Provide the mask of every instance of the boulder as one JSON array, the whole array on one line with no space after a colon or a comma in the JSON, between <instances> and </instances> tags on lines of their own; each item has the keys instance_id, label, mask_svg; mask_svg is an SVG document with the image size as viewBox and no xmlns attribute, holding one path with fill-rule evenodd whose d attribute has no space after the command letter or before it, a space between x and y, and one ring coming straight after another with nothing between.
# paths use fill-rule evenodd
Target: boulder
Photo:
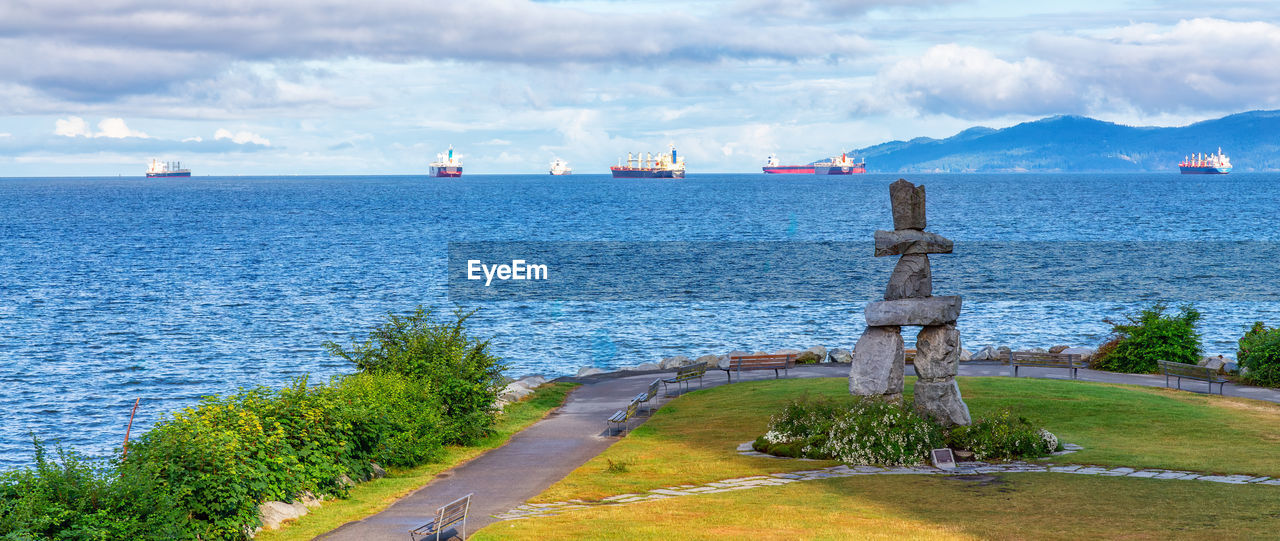
<instances>
[{"instance_id":1,"label":"boulder","mask_svg":"<svg viewBox=\"0 0 1280 541\"><path fill-rule=\"evenodd\" d=\"M1239 371L1239 367L1237 363L1233 362L1225 362L1222 371L1227 374L1237 374Z\"/></svg>"},{"instance_id":2,"label":"boulder","mask_svg":"<svg viewBox=\"0 0 1280 541\"><path fill-rule=\"evenodd\" d=\"M962 348L959 358L959 361L964 362L972 360L973 354L971 351Z\"/></svg>"},{"instance_id":3,"label":"boulder","mask_svg":"<svg viewBox=\"0 0 1280 541\"><path fill-rule=\"evenodd\" d=\"M971 423L971 418L967 406L962 399L957 385L953 378L941 381L916 381L914 388L914 396L915 410L923 416L928 416L944 426L967 425Z\"/></svg>"},{"instance_id":4,"label":"boulder","mask_svg":"<svg viewBox=\"0 0 1280 541\"><path fill-rule=\"evenodd\" d=\"M1203 366L1207 368L1216 372L1223 372L1223 368L1226 362L1220 357L1216 357L1214 358L1207 358L1205 363Z\"/></svg>"},{"instance_id":5,"label":"boulder","mask_svg":"<svg viewBox=\"0 0 1280 541\"><path fill-rule=\"evenodd\" d=\"M534 391L521 383L520 381L510 383L497 395L502 399L508 402L517 402L530 394Z\"/></svg>"},{"instance_id":6,"label":"boulder","mask_svg":"<svg viewBox=\"0 0 1280 541\"><path fill-rule=\"evenodd\" d=\"M970 360L977 361L986 361L997 360L997 350L992 346L989 345L982 348L971 356Z\"/></svg>"},{"instance_id":7,"label":"boulder","mask_svg":"<svg viewBox=\"0 0 1280 541\"><path fill-rule=\"evenodd\" d=\"M642 363L642 364L631 366L625 366L620 368L620 371L640 371L661 370L660 365L656 363Z\"/></svg>"},{"instance_id":8,"label":"boulder","mask_svg":"<svg viewBox=\"0 0 1280 541\"><path fill-rule=\"evenodd\" d=\"M939 296L935 297L879 301L868 304L864 314L868 326L924 326L953 324L957 319L961 309L961 296Z\"/></svg>"},{"instance_id":9,"label":"boulder","mask_svg":"<svg viewBox=\"0 0 1280 541\"><path fill-rule=\"evenodd\" d=\"M932 290L931 269L928 256L924 254L909 254L901 257L897 263L892 273L884 296L885 300L891 300L913 298L922 298L931 296Z\"/></svg>"},{"instance_id":10,"label":"boulder","mask_svg":"<svg viewBox=\"0 0 1280 541\"><path fill-rule=\"evenodd\" d=\"M596 367L589 366L585 366L580 368L576 375L578 377L586 377L598 374L606 373L604 372L606 371Z\"/></svg>"},{"instance_id":11,"label":"boulder","mask_svg":"<svg viewBox=\"0 0 1280 541\"><path fill-rule=\"evenodd\" d=\"M1069 346L1063 345L1056 345L1049 348L1048 352L1051 353L1056 353L1054 354L1060 353L1069 348Z\"/></svg>"},{"instance_id":12,"label":"boulder","mask_svg":"<svg viewBox=\"0 0 1280 541\"><path fill-rule=\"evenodd\" d=\"M881 326L879 327L868 327L860 337L853 350L849 386L850 394L860 396L901 395L903 387L904 347L899 326Z\"/></svg>"},{"instance_id":13,"label":"boulder","mask_svg":"<svg viewBox=\"0 0 1280 541\"><path fill-rule=\"evenodd\" d=\"M258 506L263 529L268 530L276 529L284 522L290 520L295 520L307 514L308 510L306 506L300 503L289 503L278 501L267 501Z\"/></svg>"},{"instance_id":14,"label":"boulder","mask_svg":"<svg viewBox=\"0 0 1280 541\"><path fill-rule=\"evenodd\" d=\"M780 349L773 352L772 355L786 355L784 354L798 355L802 353L802 351L797 349L783 348L785 349Z\"/></svg>"},{"instance_id":15,"label":"boulder","mask_svg":"<svg viewBox=\"0 0 1280 541\"><path fill-rule=\"evenodd\" d=\"M300 501L307 509L314 509L320 507L322 504L322 500L309 491L304 491L301 496ZM382 468L376 466L376 464L370 464L375 467L375 473ZM385 471L383 471L383 476L385 476Z\"/></svg>"},{"instance_id":16,"label":"boulder","mask_svg":"<svg viewBox=\"0 0 1280 541\"><path fill-rule=\"evenodd\" d=\"M830 362L839 363L848 363L852 361L852 352L843 348L832 348L829 352L828 358Z\"/></svg>"},{"instance_id":17,"label":"boulder","mask_svg":"<svg viewBox=\"0 0 1280 541\"><path fill-rule=\"evenodd\" d=\"M708 354L699 357L695 359L694 364L699 363L707 363L708 369L717 365L720 357L716 355L712 354Z\"/></svg>"},{"instance_id":18,"label":"boulder","mask_svg":"<svg viewBox=\"0 0 1280 541\"><path fill-rule=\"evenodd\" d=\"M1009 359L1011 351L1009 347L1005 346L999 346L996 350L996 355L993 360L1007 361Z\"/></svg>"},{"instance_id":19,"label":"boulder","mask_svg":"<svg viewBox=\"0 0 1280 541\"><path fill-rule=\"evenodd\" d=\"M546 383L546 378L540 375L525 376L517 381L524 386L530 389L534 389Z\"/></svg>"},{"instance_id":20,"label":"boulder","mask_svg":"<svg viewBox=\"0 0 1280 541\"><path fill-rule=\"evenodd\" d=\"M659 366L662 370L677 368L694 363L691 359L682 355L665 358L660 361Z\"/></svg>"},{"instance_id":21,"label":"boulder","mask_svg":"<svg viewBox=\"0 0 1280 541\"><path fill-rule=\"evenodd\" d=\"M387 473L386 470L376 463L370 462L371 472L371 478L376 479L386 477Z\"/></svg>"},{"instance_id":22,"label":"boulder","mask_svg":"<svg viewBox=\"0 0 1280 541\"><path fill-rule=\"evenodd\" d=\"M917 186L904 179L900 179L889 186L890 191L891 207L895 230L913 229L922 231L926 226L925 201L925 189L923 185Z\"/></svg>"},{"instance_id":23,"label":"boulder","mask_svg":"<svg viewBox=\"0 0 1280 541\"><path fill-rule=\"evenodd\" d=\"M735 356L749 355L752 353L740 350L734 350L718 358L715 364L716 368L724 369L729 367L729 358Z\"/></svg>"},{"instance_id":24,"label":"boulder","mask_svg":"<svg viewBox=\"0 0 1280 541\"><path fill-rule=\"evenodd\" d=\"M942 253L953 253L953 242L937 234L916 230L889 231L877 230L874 234L875 243L874 256L879 257L896 255Z\"/></svg>"},{"instance_id":25,"label":"boulder","mask_svg":"<svg viewBox=\"0 0 1280 541\"><path fill-rule=\"evenodd\" d=\"M1095 352L1093 349L1084 347L1069 347L1062 350L1059 353L1080 355L1082 360L1088 362Z\"/></svg>"},{"instance_id":26,"label":"boulder","mask_svg":"<svg viewBox=\"0 0 1280 541\"><path fill-rule=\"evenodd\" d=\"M808 348L804 352L800 352L796 358L796 363L820 363L826 360L828 353L827 349L823 346L819 345Z\"/></svg>"},{"instance_id":27,"label":"boulder","mask_svg":"<svg viewBox=\"0 0 1280 541\"><path fill-rule=\"evenodd\" d=\"M1023 351L1041 353L1049 353L1043 348L1037 347L1033 347Z\"/></svg>"},{"instance_id":28,"label":"boulder","mask_svg":"<svg viewBox=\"0 0 1280 541\"><path fill-rule=\"evenodd\" d=\"M926 326L917 334L916 347L917 352L914 358L914 366L918 377L924 381L935 381L953 378L957 374L960 357L961 343L960 334L954 325Z\"/></svg>"}]
</instances>

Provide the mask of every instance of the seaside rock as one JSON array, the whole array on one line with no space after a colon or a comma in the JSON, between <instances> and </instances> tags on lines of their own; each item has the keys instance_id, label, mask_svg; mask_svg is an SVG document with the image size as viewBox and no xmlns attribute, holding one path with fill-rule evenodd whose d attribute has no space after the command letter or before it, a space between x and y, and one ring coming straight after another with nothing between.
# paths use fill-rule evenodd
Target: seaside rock
<instances>
[{"instance_id":1,"label":"seaside rock","mask_svg":"<svg viewBox=\"0 0 1280 541\"><path fill-rule=\"evenodd\" d=\"M796 363L818 363L823 362L826 360L828 353L827 349L823 346L814 346L799 353L796 358Z\"/></svg>"},{"instance_id":2,"label":"seaside rock","mask_svg":"<svg viewBox=\"0 0 1280 541\"><path fill-rule=\"evenodd\" d=\"M682 355L680 355L662 359L658 366L663 370L677 368L693 363L693 361L687 357Z\"/></svg>"},{"instance_id":3,"label":"seaside rock","mask_svg":"<svg viewBox=\"0 0 1280 541\"><path fill-rule=\"evenodd\" d=\"M875 244L874 257L898 255L940 253L953 253L953 242L937 234L916 230L885 231L879 230L874 233Z\"/></svg>"},{"instance_id":4,"label":"seaside rock","mask_svg":"<svg viewBox=\"0 0 1280 541\"><path fill-rule=\"evenodd\" d=\"M575 377L586 377L598 374L606 373L602 369L590 366L585 366L580 368Z\"/></svg>"},{"instance_id":5,"label":"seaside rock","mask_svg":"<svg viewBox=\"0 0 1280 541\"><path fill-rule=\"evenodd\" d=\"M914 360L915 371L920 379L924 381L934 381L952 378L957 374L961 345L960 333L954 325L926 326L918 333L916 344L917 353Z\"/></svg>"},{"instance_id":6,"label":"seaside rock","mask_svg":"<svg viewBox=\"0 0 1280 541\"><path fill-rule=\"evenodd\" d=\"M517 380L519 383L530 389L534 389L546 383L545 377L538 375L533 375L531 376L527 376Z\"/></svg>"},{"instance_id":7,"label":"seaside rock","mask_svg":"<svg viewBox=\"0 0 1280 541\"><path fill-rule=\"evenodd\" d=\"M924 254L910 254L901 256L892 273L884 296L885 300L929 297L932 292L931 270L928 256Z\"/></svg>"},{"instance_id":8,"label":"seaside rock","mask_svg":"<svg viewBox=\"0 0 1280 541\"><path fill-rule=\"evenodd\" d=\"M339 475L335 482L336 485L343 488L347 488L354 487L356 484L346 473Z\"/></svg>"},{"instance_id":9,"label":"seaside rock","mask_svg":"<svg viewBox=\"0 0 1280 541\"><path fill-rule=\"evenodd\" d=\"M1039 353L1049 353L1043 348L1038 347L1034 347L1026 350L1024 351Z\"/></svg>"},{"instance_id":10,"label":"seaside rock","mask_svg":"<svg viewBox=\"0 0 1280 541\"><path fill-rule=\"evenodd\" d=\"M1203 366L1213 371L1217 372L1221 372L1225 363L1222 358L1209 358Z\"/></svg>"},{"instance_id":11,"label":"seaside rock","mask_svg":"<svg viewBox=\"0 0 1280 541\"><path fill-rule=\"evenodd\" d=\"M1056 345L1049 348L1048 352L1057 354L1062 352L1067 349L1069 349L1069 346L1063 345Z\"/></svg>"},{"instance_id":12,"label":"seaside rock","mask_svg":"<svg viewBox=\"0 0 1280 541\"><path fill-rule=\"evenodd\" d=\"M740 350L734 350L718 358L715 365L717 368L724 369L729 367L729 361L730 357L748 355L751 353Z\"/></svg>"},{"instance_id":13,"label":"seaside rock","mask_svg":"<svg viewBox=\"0 0 1280 541\"><path fill-rule=\"evenodd\" d=\"M1009 347L1005 346L999 346L996 350L996 355L993 360L1007 361L1010 357L1011 351Z\"/></svg>"},{"instance_id":14,"label":"seaside rock","mask_svg":"<svg viewBox=\"0 0 1280 541\"><path fill-rule=\"evenodd\" d=\"M773 352L772 355L786 355L784 354L798 355L802 353L802 350L787 348L783 348L785 349L780 349Z\"/></svg>"},{"instance_id":15,"label":"seaside rock","mask_svg":"<svg viewBox=\"0 0 1280 541\"><path fill-rule=\"evenodd\" d=\"M916 381L914 388L914 399L916 411L922 415L930 417L944 426L963 425L969 425L972 421L966 404L962 400L958 386L953 379L933 382L925 381Z\"/></svg>"},{"instance_id":16,"label":"seaside rock","mask_svg":"<svg viewBox=\"0 0 1280 541\"><path fill-rule=\"evenodd\" d=\"M829 351L829 361L835 363L850 363L852 360L852 352L843 348L834 348Z\"/></svg>"},{"instance_id":17,"label":"seaside rock","mask_svg":"<svg viewBox=\"0 0 1280 541\"><path fill-rule=\"evenodd\" d=\"M1239 371L1239 367L1237 363L1233 362L1225 362L1222 371L1227 374L1237 374Z\"/></svg>"},{"instance_id":18,"label":"seaside rock","mask_svg":"<svg viewBox=\"0 0 1280 541\"><path fill-rule=\"evenodd\" d=\"M371 470L370 474L372 479L377 479L381 478L386 477L387 473L384 468L375 463L371 462L370 464Z\"/></svg>"},{"instance_id":19,"label":"seaside rock","mask_svg":"<svg viewBox=\"0 0 1280 541\"><path fill-rule=\"evenodd\" d=\"M867 305L865 312L867 326L923 326L952 324L957 320L961 309L961 296L939 296L926 298L877 301Z\"/></svg>"},{"instance_id":20,"label":"seaside rock","mask_svg":"<svg viewBox=\"0 0 1280 541\"><path fill-rule=\"evenodd\" d=\"M925 189L923 185L917 186L904 179L900 179L889 186L891 206L895 230L915 229L920 231L926 227L925 201Z\"/></svg>"},{"instance_id":21,"label":"seaside rock","mask_svg":"<svg viewBox=\"0 0 1280 541\"><path fill-rule=\"evenodd\" d=\"M971 351L962 348L958 361L965 362L972 360L973 354Z\"/></svg>"},{"instance_id":22,"label":"seaside rock","mask_svg":"<svg viewBox=\"0 0 1280 541\"><path fill-rule=\"evenodd\" d=\"M643 363L638 365L622 367L620 371L640 371L661 370L660 365L656 363Z\"/></svg>"},{"instance_id":23,"label":"seaside rock","mask_svg":"<svg viewBox=\"0 0 1280 541\"><path fill-rule=\"evenodd\" d=\"M717 365L720 357L716 355L712 354L709 354L698 357L694 362L694 364L699 363L705 363L709 369Z\"/></svg>"},{"instance_id":24,"label":"seaside rock","mask_svg":"<svg viewBox=\"0 0 1280 541\"><path fill-rule=\"evenodd\" d=\"M322 506L322 499L316 497L311 491L304 491L300 497L300 501L307 509L314 509ZM376 464L371 464L372 466L376 466ZM383 473L385 477L385 471Z\"/></svg>"},{"instance_id":25,"label":"seaside rock","mask_svg":"<svg viewBox=\"0 0 1280 541\"><path fill-rule=\"evenodd\" d=\"M531 388L525 387L522 383L517 381L509 384L497 395L502 399L508 402L517 402L533 392Z\"/></svg>"},{"instance_id":26,"label":"seaside rock","mask_svg":"<svg viewBox=\"0 0 1280 541\"><path fill-rule=\"evenodd\" d=\"M1069 347L1059 352L1065 354L1071 354L1080 355L1081 360L1086 362L1089 361L1095 352L1093 349L1084 347Z\"/></svg>"},{"instance_id":27,"label":"seaside rock","mask_svg":"<svg viewBox=\"0 0 1280 541\"><path fill-rule=\"evenodd\" d=\"M989 345L982 348L971 356L970 360L977 361L988 361L997 359L997 354L996 349L992 346Z\"/></svg>"},{"instance_id":28,"label":"seaside rock","mask_svg":"<svg viewBox=\"0 0 1280 541\"><path fill-rule=\"evenodd\" d=\"M308 510L306 506L301 504L293 504L277 501L268 501L259 505L259 513L261 517L262 529L269 530L277 529L284 522L290 520L295 520L306 514Z\"/></svg>"},{"instance_id":29,"label":"seaside rock","mask_svg":"<svg viewBox=\"0 0 1280 541\"><path fill-rule=\"evenodd\" d=\"M849 386L850 394L860 396L900 395L903 388L904 346L899 327L895 326L867 327L853 349Z\"/></svg>"}]
</instances>

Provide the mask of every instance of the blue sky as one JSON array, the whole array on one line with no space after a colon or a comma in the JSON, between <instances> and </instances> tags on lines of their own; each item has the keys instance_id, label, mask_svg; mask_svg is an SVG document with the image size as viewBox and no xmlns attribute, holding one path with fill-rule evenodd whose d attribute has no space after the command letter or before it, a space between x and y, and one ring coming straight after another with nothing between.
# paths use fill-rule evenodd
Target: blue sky
<instances>
[{"instance_id":1,"label":"blue sky","mask_svg":"<svg viewBox=\"0 0 1280 541\"><path fill-rule=\"evenodd\" d=\"M578 173L602 173L628 151L661 151L674 141L693 172L755 172L769 153L798 164L883 141L921 136L944 137L974 125L1002 127L1053 114L1080 114L1132 125L1181 125L1244 110L1280 108L1280 12L1273 1L1171 2L1126 1L1034 2L918 0L563 1L246 0L190 3L170 0L0 0L0 176L141 175L149 159L180 160L198 175L343 174L422 174L436 154L451 144L462 154L467 173L543 173L554 156L566 159Z\"/></svg>"}]
</instances>

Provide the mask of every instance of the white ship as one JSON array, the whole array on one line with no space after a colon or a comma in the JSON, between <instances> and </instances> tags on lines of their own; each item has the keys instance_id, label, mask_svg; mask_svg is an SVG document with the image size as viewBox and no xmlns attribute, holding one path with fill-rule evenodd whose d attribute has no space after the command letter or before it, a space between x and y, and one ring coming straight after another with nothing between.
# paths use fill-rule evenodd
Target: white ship
<instances>
[{"instance_id":1,"label":"white ship","mask_svg":"<svg viewBox=\"0 0 1280 541\"><path fill-rule=\"evenodd\" d=\"M436 161L430 164L430 175L434 177L460 177L462 174L462 163L460 155L455 155L451 144L447 152L438 154Z\"/></svg>"},{"instance_id":2,"label":"white ship","mask_svg":"<svg viewBox=\"0 0 1280 541\"><path fill-rule=\"evenodd\" d=\"M572 173L572 169L567 163L557 157L551 162L549 172L550 175L569 175Z\"/></svg>"}]
</instances>

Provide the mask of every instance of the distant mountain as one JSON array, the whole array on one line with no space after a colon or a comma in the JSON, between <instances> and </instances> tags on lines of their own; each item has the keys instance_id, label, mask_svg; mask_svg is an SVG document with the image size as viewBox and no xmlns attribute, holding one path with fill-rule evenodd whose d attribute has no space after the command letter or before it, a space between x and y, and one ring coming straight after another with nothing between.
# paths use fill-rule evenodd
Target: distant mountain
<instances>
[{"instance_id":1,"label":"distant mountain","mask_svg":"<svg viewBox=\"0 0 1280 541\"><path fill-rule=\"evenodd\" d=\"M906 141L895 141L849 151L850 156L865 159L868 172L997 172L1012 171L1061 172L1175 171L1179 161L1189 154L1215 152L1220 147L1230 158L1235 171L1280 171L1280 111L1251 111L1175 128L1131 127L1080 116L1055 116L1002 129L974 127L944 139L922 137Z\"/></svg>"}]
</instances>

